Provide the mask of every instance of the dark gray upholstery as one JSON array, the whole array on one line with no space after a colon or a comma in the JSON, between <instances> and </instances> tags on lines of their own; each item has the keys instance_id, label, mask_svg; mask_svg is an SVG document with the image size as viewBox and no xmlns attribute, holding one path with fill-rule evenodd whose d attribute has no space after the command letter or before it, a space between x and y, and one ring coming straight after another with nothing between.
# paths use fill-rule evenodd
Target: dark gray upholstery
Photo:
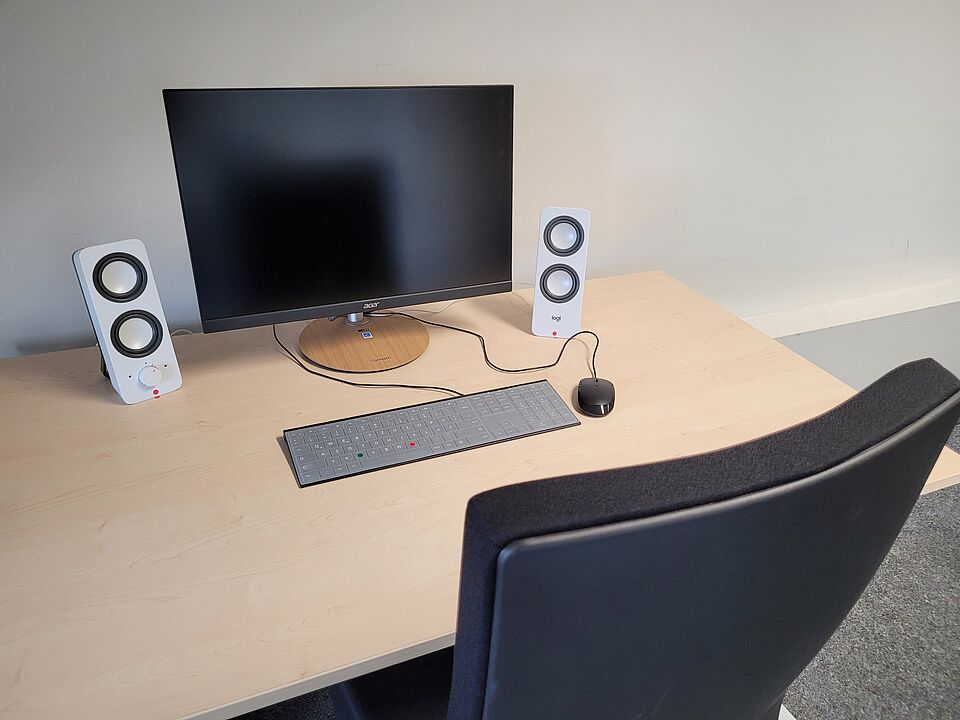
<instances>
[{"instance_id":1,"label":"dark gray upholstery","mask_svg":"<svg viewBox=\"0 0 960 720\"><path fill-rule=\"evenodd\" d=\"M844 599L831 598L827 589L823 602L835 604L820 622L839 623L889 547L960 410L960 381L931 359L903 365L830 412L799 425L751 442L702 455L670 461L509 486L478 495L467 504L457 634L451 682L446 655L438 654L331 688L331 693L342 719L375 720L434 717L449 693L449 720L482 720L488 699L509 696L508 688L488 689L488 670L495 665L490 656L498 578L505 593L505 550L535 538L561 538L557 557L547 555L543 583L555 582L562 588L567 569L548 578L550 568L572 556L561 536L573 538L573 557L589 536L577 541L574 531L626 527L627 559L651 536L640 524L634 531L624 524L648 518L681 516L684 509L710 506L703 520L704 538L710 537L706 530L733 499L762 497L763 491L807 479L862 457L907 427L918 439L910 446L902 444L889 461L906 489L884 500L896 508L862 506L856 511L877 514L882 531L893 536L863 546L859 554L871 556L857 565ZM396 694L401 686L422 687L418 702L425 703L428 694L433 715L412 714L411 701ZM781 500L743 515L760 538L764 527L756 522L758 512L789 512ZM747 720L766 718L778 697L758 697ZM512 647L508 637L502 637L500 673L524 650ZM836 623L795 655L805 664L835 627ZM539 578L536 560L524 571L523 553L514 553L514 575ZM539 680L564 677L555 657L546 663ZM645 567L626 564L617 570L632 581L642 580ZM587 635L571 617L572 630L558 625L558 633L579 633L579 648ZM697 536L685 525L674 531L679 544ZM633 678L623 676L607 688L608 695L619 681L627 699ZM501 719L512 716L494 703L487 706L487 715ZM767 682L781 694L795 675ZM939 407L942 418L932 425L920 427ZM636 718L636 708L624 707L622 718ZM656 653L658 648L636 647L636 655ZM858 478L860 495L869 487L869 478ZM803 557L781 557L779 563L798 562ZM597 720L622 717L613 710ZM619 552L615 543L604 549L607 554ZM538 646L543 637L532 637L528 646ZM822 503L828 494L807 497ZM841 504L849 498L841 494L832 500ZM718 700L725 688L712 689ZM799 491L795 502L800 507L804 501ZM747 698L751 689L745 686L740 693ZM424 663L435 663L425 674ZM499 622L509 624L509 612ZM817 512L815 503L805 511ZM605 662L598 651L596 663Z\"/></svg>"}]
</instances>

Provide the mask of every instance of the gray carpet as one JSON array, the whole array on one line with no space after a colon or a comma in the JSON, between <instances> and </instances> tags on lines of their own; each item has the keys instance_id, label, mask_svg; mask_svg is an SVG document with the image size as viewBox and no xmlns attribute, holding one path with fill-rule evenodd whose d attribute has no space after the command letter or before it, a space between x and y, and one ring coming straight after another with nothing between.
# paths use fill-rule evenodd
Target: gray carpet
<instances>
[{"instance_id":1,"label":"gray carpet","mask_svg":"<svg viewBox=\"0 0 960 720\"><path fill-rule=\"evenodd\" d=\"M321 690L306 695L241 716L236 720L337 720L336 716L325 691Z\"/></svg>"},{"instance_id":2,"label":"gray carpet","mask_svg":"<svg viewBox=\"0 0 960 720\"><path fill-rule=\"evenodd\" d=\"M790 689L784 704L798 720L960 720L960 503L960 484L922 497L889 554L857 605L829 642ZM337 720L324 691L320 691L243 716L243 720ZM949 445L960 453L960 425L952 433Z\"/></svg>"},{"instance_id":3,"label":"gray carpet","mask_svg":"<svg viewBox=\"0 0 960 720\"><path fill-rule=\"evenodd\" d=\"M869 719L954 720L960 718L960 484L921 497L884 563L849 616L788 692L784 704L798 720L865 720ZM950 446L960 452L960 425L952 433Z\"/></svg>"}]
</instances>

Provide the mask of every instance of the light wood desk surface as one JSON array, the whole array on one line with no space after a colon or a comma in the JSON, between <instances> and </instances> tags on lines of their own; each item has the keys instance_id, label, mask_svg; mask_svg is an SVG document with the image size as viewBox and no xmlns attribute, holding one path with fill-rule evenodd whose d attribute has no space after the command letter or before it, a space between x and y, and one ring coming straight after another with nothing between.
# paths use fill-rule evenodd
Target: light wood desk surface
<instances>
[{"instance_id":1,"label":"light wood desk surface","mask_svg":"<svg viewBox=\"0 0 960 720\"><path fill-rule=\"evenodd\" d=\"M158 400L125 407L99 373L97 351L90 348L1 361L0 374L0 719L119 718L225 718L444 646L453 642L463 510L470 495L508 483L703 452L775 431L823 412L853 394L846 385L664 274L655 272L589 281L583 326L601 334L598 373L617 384L615 413L568 429L299 490L279 441L281 429L440 398L423 391L355 389L308 375L277 351L268 328L175 338L184 388ZM587 344L573 343L559 366L545 373L502 375L485 368L475 338L432 327L430 347L422 358L377 380L448 385L467 393L547 377L567 399L587 372ZM552 360L561 343L529 335L529 291L456 302L434 319L484 332L495 363L523 367ZM930 477L930 488L960 479L960 458L946 450ZM281 328L281 338L293 346L299 325Z\"/></svg>"}]
</instances>

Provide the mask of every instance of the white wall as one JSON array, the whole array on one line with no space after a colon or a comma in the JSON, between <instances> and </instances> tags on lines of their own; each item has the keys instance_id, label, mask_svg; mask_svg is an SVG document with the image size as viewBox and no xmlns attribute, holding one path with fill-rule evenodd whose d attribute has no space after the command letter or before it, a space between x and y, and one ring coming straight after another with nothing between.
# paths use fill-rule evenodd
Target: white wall
<instances>
[{"instance_id":1,"label":"white wall","mask_svg":"<svg viewBox=\"0 0 960 720\"><path fill-rule=\"evenodd\" d=\"M194 324L197 314L160 91L163 87L512 82L516 84L515 279L531 278L538 208L546 204L582 204L592 210L591 275L661 267L741 315L753 315L960 278L960 41L960 2L862 0L795 2L760 0L649 2L359 2L229 2L0 0L0 356L92 341L70 262L70 252L79 246L135 236L147 242L171 325Z\"/></svg>"}]
</instances>

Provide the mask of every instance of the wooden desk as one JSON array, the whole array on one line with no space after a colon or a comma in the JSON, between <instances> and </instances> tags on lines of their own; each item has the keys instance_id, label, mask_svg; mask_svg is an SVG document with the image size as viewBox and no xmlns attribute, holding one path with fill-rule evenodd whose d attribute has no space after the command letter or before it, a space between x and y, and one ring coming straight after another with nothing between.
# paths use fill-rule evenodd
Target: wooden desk
<instances>
[{"instance_id":1,"label":"wooden desk","mask_svg":"<svg viewBox=\"0 0 960 720\"><path fill-rule=\"evenodd\" d=\"M437 395L420 391L354 389L308 375L276 351L268 328L175 338L185 383L179 392L134 406L123 406L98 371L97 350L90 348L1 361L0 375L0 718L13 720L71 718L225 718L453 643L463 510L470 495L502 484L698 453L768 433L823 412L853 393L839 381L661 272L589 281L583 326L600 333L599 373L617 383L617 409L608 419L585 419L582 426L300 490L278 440L283 428L435 399ZM448 385L469 392L546 376L564 396L587 374L587 345L574 345L557 369L525 376L503 376L484 367L476 339L432 328L430 348L416 363L381 376L383 380ZM560 344L529 335L530 291L455 302L438 319L485 332L494 360L510 367L552 360ZM960 478L960 458L947 450L932 473L930 486L943 486ZM293 344L298 326L281 328L281 337Z\"/></svg>"}]
</instances>

